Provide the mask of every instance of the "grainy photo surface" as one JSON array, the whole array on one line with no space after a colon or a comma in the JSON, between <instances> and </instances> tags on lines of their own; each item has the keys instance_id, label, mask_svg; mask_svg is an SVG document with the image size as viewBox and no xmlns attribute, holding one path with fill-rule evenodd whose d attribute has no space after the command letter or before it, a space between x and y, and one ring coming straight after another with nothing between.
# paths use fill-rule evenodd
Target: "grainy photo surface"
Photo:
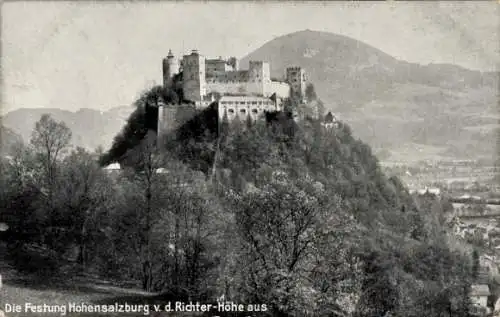
<instances>
[{"instance_id":1,"label":"grainy photo surface","mask_svg":"<svg viewBox=\"0 0 500 317\"><path fill-rule=\"evenodd\" d=\"M500 317L500 212L499 137L500 5L498 1L442 2L302 2L240 1L172 2L8 1L1 5L0 202L0 317L62 316L297 317Z\"/></svg>"}]
</instances>

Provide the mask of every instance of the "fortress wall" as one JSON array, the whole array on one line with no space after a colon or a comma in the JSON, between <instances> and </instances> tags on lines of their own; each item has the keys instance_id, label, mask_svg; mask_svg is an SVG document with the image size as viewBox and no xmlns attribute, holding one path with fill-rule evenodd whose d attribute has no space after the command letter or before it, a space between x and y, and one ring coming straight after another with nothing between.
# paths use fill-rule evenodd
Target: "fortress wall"
<instances>
[{"instance_id":1,"label":"fortress wall","mask_svg":"<svg viewBox=\"0 0 500 317\"><path fill-rule=\"evenodd\" d=\"M158 134L159 138L162 138L174 131L196 115L197 111L194 105L174 105L170 104L159 107L158 116Z\"/></svg>"},{"instance_id":2,"label":"fortress wall","mask_svg":"<svg viewBox=\"0 0 500 317\"><path fill-rule=\"evenodd\" d=\"M175 116L175 120L176 128L180 127L182 125L194 117L198 112L195 106L193 105L184 105L179 108L178 109Z\"/></svg>"},{"instance_id":3,"label":"fortress wall","mask_svg":"<svg viewBox=\"0 0 500 317\"><path fill-rule=\"evenodd\" d=\"M250 94L266 96L270 96L275 92L279 98L284 98L289 97L290 87L287 83L281 82L277 82L269 81L264 83L262 82L237 82L233 83L219 82L210 82L206 83L206 93L215 92L222 94Z\"/></svg>"},{"instance_id":4,"label":"fortress wall","mask_svg":"<svg viewBox=\"0 0 500 317\"><path fill-rule=\"evenodd\" d=\"M206 59L205 63L205 67L207 76L218 72L224 72L233 70L233 68L230 64L229 66L227 60L217 59Z\"/></svg>"},{"instance_id":5,"label":"fortress wall","mask_svg":"<svg viewBox=\"0 0 500 317\"><path fill-rule=\"evenodd\" d=\"M278 97L282 98L286 98L289 97L290 90L290 86L287 83L283 82L272 81L267 83L266 83L264 87L264 95L271 95L274 93L276 93Z\"/></svg>"},{"instance_id":6,"label":"fortress wall","mask_svg":"<svg viewBox=\"0 0 500 317\"><path fill-rule=\"evenodd\" d=\"M246 82L242 83L223 83L217 82L215 83L206 83L206 92L208 93L213 92L217 92L221 94L253 94L262 95L264 92L263 83L250 83Z\"/></svg>"},{"instance_id":7,"label":"fortress wall","mask_svg":"<svg viewBox=\"0 0 500 317\"><path fill-rule=\"evenodd\" d=\"M206 75L206 79L207 83L215 82L224 83L245 83L249 82L249 74L247 70L240 70L236 71L222 71L207 73Z\"/></svg>"},{"instance_id":8,"label":"fortress wall","mask_svg":"<svg viewBox=\"0 0 500 317\"><path fill-rule=\"evenodd\" d=\"M248 71L249 75L249 81L254 82L260 81L262 82L266 82L270 80L270 66L268 62L260 61L250 61L249 63L249 67Z\"/></svg>"},{"instance_id":9,"label":"fortress wall","mask_svg":"<svg viewBox=\"0 0 500 317\"><path fill-rule=\"evenodd\" d=\"M218 72L225 71L227 62L221 59L206 59L205 63L206 71L207 74L214 72Z\"/></svg>"}]
</instances>

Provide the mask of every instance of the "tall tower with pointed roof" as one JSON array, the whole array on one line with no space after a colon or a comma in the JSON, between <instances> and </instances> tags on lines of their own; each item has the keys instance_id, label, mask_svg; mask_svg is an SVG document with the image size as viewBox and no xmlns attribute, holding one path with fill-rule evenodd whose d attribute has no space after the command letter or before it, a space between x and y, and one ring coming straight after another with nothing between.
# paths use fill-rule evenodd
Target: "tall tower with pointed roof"
<instances>
[{"instance_id":1,"label":"tall tower with pointed roof","mask_svg":"<svg viewBox=\"0 0 500 317\"><path fill-rule=\"evenodd\" d=\"M171 50L169 50L167 57L163 59L163 83L164 87L165 87L169 86L172 82L172 80L173 76L179 72L179 64L177 60L175 58Z\"/></svg>"}]
</instances>

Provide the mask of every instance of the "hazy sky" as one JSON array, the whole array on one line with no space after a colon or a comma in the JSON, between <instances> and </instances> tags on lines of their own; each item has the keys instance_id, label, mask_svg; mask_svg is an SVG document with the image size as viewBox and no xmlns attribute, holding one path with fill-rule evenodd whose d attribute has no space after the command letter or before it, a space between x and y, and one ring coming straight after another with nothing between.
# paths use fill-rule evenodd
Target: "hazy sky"
<instances>
[{"instance_id":1,"label":"hazy sky","mask_svg":"<svg viewBox=\"0 0 500 317\"><path fill-rule=\"evenodd\" d=\"M16 2L2 4L2 73L3 79L1 113L21 107L55 107L74 111L82 107L104 109L131 104L141 91L155 82L161 84L161 60L171 48L177 56L196 48L206 56L233 56L242 57L277 36L306 29L337 33L363 41L397 58L425 64L434 62L458 64L468 68L486 70L499 69L500 5L498 1L440 2L387 2L383 3L307 2L145 2L46 2Z\"/></svg>"}]
</instances>

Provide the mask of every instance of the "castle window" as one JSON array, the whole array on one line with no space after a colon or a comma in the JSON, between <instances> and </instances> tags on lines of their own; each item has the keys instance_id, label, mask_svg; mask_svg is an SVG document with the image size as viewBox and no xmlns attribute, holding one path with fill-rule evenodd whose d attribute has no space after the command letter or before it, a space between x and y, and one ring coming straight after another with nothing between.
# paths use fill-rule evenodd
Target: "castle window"
<instances>
[{"instance_id":1,"label":"castle window","mask_svg":"<svg viewBox=\"0 0 500 317\"><path fill-rule=\"evenodd\" d=\"M244 114L246 113L246 109L241 109L240 112Z\"/></svg>"},{"instance_id":2,"label":"castle window","mask_svg":"<svg viewBox=\"0 0 500 317\"><path fill-rule=\"evenodd\" d=\"M245 105L245 102L244 101L240 101L239 104L241 105Z\"/></svg>"},{"instance_id":3,"label":"castle window","mask_svg":"<svg viewBox=\"0 0 500 317\"><path fill-rule=\"evenodd\" d=\"M258 101L260 102L257 104L262 105L263 104L262 101Z\"/></svg>"},{"instance_id":4,"label":"castle window","mask_svg":"<svg viewBox=\"0 0 500 317\"><path fill-rule=\"evenodd\" d=\"M257 105L257 101L252 101L251 105L252 104L253 105Z\"/></svg>"},{"instance_id":5,"label":"castle window","mask_svg":"<svg viewBox=\"0 0 500 317\"><path fill-rule=\"evenodd\" d=\"M231 114L234 114L234 109L230 109L227 111Z\"/></svg>"},{"instance_id":6,"label":"castle window","mask_svg":"<svg viewBox=\"0 0 500 317\"><path fill-rule=\"evenodd\" d=\"M253 109L252 111L255 115L256 113L257 115L258 111L257 109Z\"/></svg>"}]
</instances>

